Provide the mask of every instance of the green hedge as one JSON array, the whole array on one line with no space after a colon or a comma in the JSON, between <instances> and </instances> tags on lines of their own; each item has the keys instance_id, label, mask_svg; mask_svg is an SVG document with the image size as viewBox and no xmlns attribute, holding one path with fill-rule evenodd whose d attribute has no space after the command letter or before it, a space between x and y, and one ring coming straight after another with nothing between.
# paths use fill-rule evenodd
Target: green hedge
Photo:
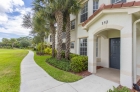
<instances>
[{"instance_id":1,"label":"green hedge","mask_svg":"<svg viewBox=\"0 0 140 92\"><path fill-rule=\"evenodd\" d=\"M80 72L84 71L88 69L88 57L86 56L81 56L76 54L72 54L71 52L70 57L70 61L63 58L65 58L65 54L64 50L61 54L62 58L61 60L57 60L57 59L52 57L52 58L47 59L46 62L47 62L51 65L55 67L65 71Z\"/></svg>"},{"instance_id":2,"label":"green hedge","mask_svg":"<svg viewBox=\"0 0 140 92\"><path fill-rule=\"evenodd\" d=\"M51 65L53 65L53 66L65 71L70 71L70 61L69 61L65 59L58 60L55 58L50 58L45 61L47 62Z\"/></svg>"},{"instance_id":3,"label":"green hedge","mask_svg":"<svg viewBox=\"0 0 140 92\"><path fill-rule=\"evenodd\" d=\"M72 53L70 53L70 60L75 57L80 56L80 55Z\"/></svg>"},{"instance_id":4,"label":"green hedge","mask_svg":"<svg viewBox=\"0 0 140 92\"><path fill-rule=\"evenodd\" d=\"M65 58L65 51L62 51L61 53L61 57L64 58Z\"/></svg>"},{"instance_id":5,"label":"green hedge","mask_svg":"<svg viewBox=\"0 0 140 92\"><path fill-rule=\"evenodd\" d=\"M70 66L72 71L75 72L81 72L87 70L88 66L88 57L86 56L75 56L77 57L73 57L71 60L71 62Z\"/></svg>"}]
</instances>

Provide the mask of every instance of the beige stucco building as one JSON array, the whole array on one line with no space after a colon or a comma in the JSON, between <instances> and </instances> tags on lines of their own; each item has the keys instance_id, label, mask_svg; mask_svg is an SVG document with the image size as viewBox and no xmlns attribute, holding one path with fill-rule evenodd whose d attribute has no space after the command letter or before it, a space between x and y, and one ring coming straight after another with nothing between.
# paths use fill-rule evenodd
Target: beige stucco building
<instances>
[{"instance_id":1,"label":"beige stucco building","mask_svg":"<svg viewBox=\"0 0 140 92\"><path fill-rule=\"evenodd\" d=\"M137 82L137 79L140 75L140 0L90 0L86 0L81 3L85 6L81 9L77 15L71 15L71 52L74 53L88 56L88 71L95 74L98 73L97 66L101 66L106 68L110 68L117 69L119 72L119 83L124 86L126 86L130 88L132 88L132 84ZM64 36L63 43L65 43L65 38ZM48 38L48 41L50 41L50 38Z\"/></svg>"}]
</instances>

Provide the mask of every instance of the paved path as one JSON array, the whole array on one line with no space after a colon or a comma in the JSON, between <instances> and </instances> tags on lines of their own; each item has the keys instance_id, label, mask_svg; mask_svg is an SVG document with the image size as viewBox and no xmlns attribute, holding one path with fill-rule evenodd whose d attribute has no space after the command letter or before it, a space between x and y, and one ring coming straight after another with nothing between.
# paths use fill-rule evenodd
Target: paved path
<instances>
[{"instance_id":1,"label":"paved path","mask_svg":"<svg viewBox=\"0 0 140 92\"><path fill-rule=\"evenodd\" d=\"M106 91L114 86L116 87L120 84L115 83L99 77L95 75L92 75L85 78L76 82L72 83L68 83L60 82L54 79L49 75L40 67L36 64L33 58L34 54L32 51L29 51L28 55L24 58L21 64L21 79L20 92L106 92Z\"/></svg>"}]
</instances>

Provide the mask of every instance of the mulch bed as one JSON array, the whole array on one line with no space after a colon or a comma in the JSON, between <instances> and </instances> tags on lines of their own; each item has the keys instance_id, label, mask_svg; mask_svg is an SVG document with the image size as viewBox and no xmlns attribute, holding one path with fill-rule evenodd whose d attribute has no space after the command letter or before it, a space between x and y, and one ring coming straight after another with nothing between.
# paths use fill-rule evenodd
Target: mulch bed
<instances>
[{"instance_id":1,"label":"mulch bed","mask_svg":"<svg viewBox=\"0 0 140 92\"><path fill-rule=\"evenodd\" d=\"M74 73L74 74L84 77L86 77L92 74L93 73L91 73L87 71L85 71L78 73Z\"/></svg>"},{"instance_id":2,"label":"mulch bed","mask_svg":"<svg viewBox=\"0 0 140 92\"><path fill-rule=\"evenodd\" d=\"M104 67L100 66L97 66L97 69L105 68Z\"/></svg>"},{"instance_id":3,"label":"mulch bed","mask_svg":"<svg viewBox=\"0 0 140 92\"><path fill-rule=\"evenodd\" d=\"M91 73L87 71L89 70L78 73L74 73L74 74L84 77L86 77L92 74L93 73ZM97 70L98 69L104 68L101 66L97 66ZM73 72L72 71L72 73L73 73Z\"/></svg>"}]
</instances>

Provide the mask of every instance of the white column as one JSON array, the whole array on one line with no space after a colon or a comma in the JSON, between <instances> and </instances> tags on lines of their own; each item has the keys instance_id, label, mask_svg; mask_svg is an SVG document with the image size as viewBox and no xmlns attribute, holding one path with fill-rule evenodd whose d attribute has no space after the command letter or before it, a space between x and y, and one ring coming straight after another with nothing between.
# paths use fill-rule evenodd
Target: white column
<instances>
[{"instance_id":1,"label":"white column","mask_svg":"<svg viewBox=\"0 0 140 92\"><path fill-rule=\"evenodd\" d=\"M137 66L137 46L136 42L137 42L136 32L137 32L136 28L136 24L134 23L133 36L133 83L137 84L136 83L136 79L137 75L136 77L137 73L137 69L136 71L137 67L136 64Z\"/></svg>"},{"instance_id":2,"label":"white column","mask_svg":"<svg viewBox=\"0 0 140 92\"><path fill-rule=\"evenodd\" d=\"M137 23L140 22L140 19L139 19L135 21L133 25L133 82L136 83L137 81L137 74L140 74L140 70L139 67L138 69L139 65L137 67L137 64L139 64L139 59L140 61L139 56L139 37L137 37L137 29L139 31L137 28L138 24L137 26Z\"/></svg>"},{"instance_id":3,"label":"white column","mask_svg":"<svg viewBox=\"0 0 140 92\"><path fill-rule=\"evenodd\" d=\"M132 65L133 67L132 63L133 65L132 60L132 17L130 14L130 18L129 16L127 23L126 21L125 27L121 30L121 56L120 60L121 58L120 63L120 84L123 86L125 86L129 88L132 88L133 81L132 79L133 75L132 77L133 70Z\"/></svg>"},{"instance_id":4,"label":"white column","mask_svg":"<svg viewBox=\"0 0 140 92\"><path fill-rule=\"evenodd\" d=\"M88 41L88 71L92 73L96 73L96 37L90 38L89 36Z\"/></svg>"}]
</instances>

